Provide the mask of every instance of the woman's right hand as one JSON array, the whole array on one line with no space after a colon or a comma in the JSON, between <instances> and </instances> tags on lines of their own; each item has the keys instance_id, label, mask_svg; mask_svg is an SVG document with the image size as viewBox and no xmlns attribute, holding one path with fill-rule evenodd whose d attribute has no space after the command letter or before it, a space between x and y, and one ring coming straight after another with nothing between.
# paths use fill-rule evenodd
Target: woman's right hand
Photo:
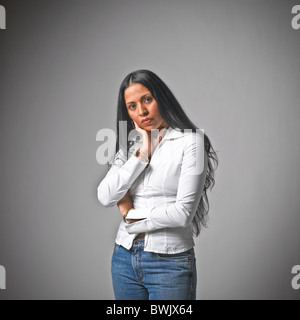
<instances>
[{"instance_id":1,"label":"woman's right hand","mask_svg":"<svg viewBox=\"0 0 300 320\"><path fill-rule=\"evenodd\" d=\"M151 131L147 131L139 127L135 121L133 121L135 126L135 128L142 136L143 141L142 142L142 147L140 148L143 153L148 155L148 159L149 159L158 145L161 141L167 129L164 128L157 132L154 131L151 136Z\"/></svg>"},{"instance_id":2,"label":"woman's right hand","mask_svg":"<svg viewBox=\"0 0 300 320\"><path fill-rule=\"evenodd\" d=\"M149 159L151 155L151 132L150 132L139 127L135 121L133 121L135 126L135 128L142 136L142 147L140 148L145 155L146 153Z\"/></svg>"}]
</instances>

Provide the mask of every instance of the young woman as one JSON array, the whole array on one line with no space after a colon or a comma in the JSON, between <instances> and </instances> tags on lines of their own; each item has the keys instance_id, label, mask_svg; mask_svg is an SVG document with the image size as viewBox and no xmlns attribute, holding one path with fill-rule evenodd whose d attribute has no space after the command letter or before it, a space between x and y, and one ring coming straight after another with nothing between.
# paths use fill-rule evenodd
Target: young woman
<instances>
[{"instance_id":1,"label":"young woman","mask_svg":"<svg viewBox=\"0 0 300 320\"><path fill-rule=\"evenodd\" d=\"M117 116L117 134L116 153L107 173L98 188L98 200L105 206L117 206L123 218L118 231L113 252L111 268L114 292L116 300L195 300L197 279L193 235L198 236L202 227L206 227L206 219L209 207L206 190L214 185L214 171L218 161L216 154L207 136L200 131L190 120L166 84L153 72L146 70L138 70L126 76L121 85L119 93ZM119 126L120 121L127 122L126 138L120 137ZM119 139L132 142L124 147ZM129 139L132 132L138 133L135 139Z\"/></svg>"}]
</instances>

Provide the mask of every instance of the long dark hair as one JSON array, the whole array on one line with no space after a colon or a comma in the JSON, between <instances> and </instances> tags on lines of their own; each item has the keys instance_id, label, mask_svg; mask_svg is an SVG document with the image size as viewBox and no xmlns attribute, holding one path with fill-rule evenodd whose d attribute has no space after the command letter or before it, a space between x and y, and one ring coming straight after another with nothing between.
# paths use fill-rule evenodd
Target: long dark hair
<instances>
[{"instance_id":1,"label":"long dark hair","mask_svg":"<svg viewBox=\"0 0 300 320\"><path fill-rule=\"evenodd\" d=\"M154 73L148 70L138 70L127 75L121 84L119 91L117 111L117 120L116 127L117 131L116 152L120 149L120 138L119 125L120 121L127 121L127 138L130 131L134 130L132 122L127 110L124 95L125 90L134 83L140 83L149 90L156 101L161 115L171 128L179 128L182 132L185 129L190 129L193 133L198 129L188 117L171 91L163 81ZM207 217L209 209L209 203L207 195L207 189L213 190L212 189L215 183L214 173L218 165L218 158L216 153L212 146L210 141L206 134L204 134L204 145L207 155L208 163L205 182L203 192L193 220L193 232L197 237L203 227L207 227ZM127 146L126 154L128 154L133 142L131 141Z\"/></svg>"}]
</instances>

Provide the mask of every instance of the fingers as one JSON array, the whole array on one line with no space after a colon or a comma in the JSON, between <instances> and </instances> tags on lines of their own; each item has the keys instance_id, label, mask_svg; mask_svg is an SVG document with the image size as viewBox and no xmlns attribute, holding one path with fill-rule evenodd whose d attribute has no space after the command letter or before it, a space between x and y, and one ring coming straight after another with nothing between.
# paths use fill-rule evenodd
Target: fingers
<instances>
[{"instance_id":1,"label":"fingers","mask_svg":"<svg viewBox=\"0 0 300 320\"><path fill-rule=\"evenodd\" d=\"M135 121L133 121L135 129L139 132L142 133L140 132L145 131L140 127L139 127Z\"/></svg>"}]
</instances>

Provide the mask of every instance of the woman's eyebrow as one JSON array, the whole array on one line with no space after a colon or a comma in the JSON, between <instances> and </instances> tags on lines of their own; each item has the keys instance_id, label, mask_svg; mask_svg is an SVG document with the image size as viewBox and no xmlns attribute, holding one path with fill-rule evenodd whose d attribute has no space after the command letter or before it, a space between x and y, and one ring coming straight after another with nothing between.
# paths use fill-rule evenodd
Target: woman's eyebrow
<instances>
[{"instance_id":1,"label":"woman's eyebrow","mask_svg":"<svg viewBox=\"0 0 300 320\"><path fill-rule=\"evenodd\" d=\"M141 96L140 100L141 100L146 96L149 94L152 94L149 92L147 93L142 96ZM132 103L134 103L134 101L130 101L132 102L127 102L127 104Z\"/></svg>"}]
</instances>

